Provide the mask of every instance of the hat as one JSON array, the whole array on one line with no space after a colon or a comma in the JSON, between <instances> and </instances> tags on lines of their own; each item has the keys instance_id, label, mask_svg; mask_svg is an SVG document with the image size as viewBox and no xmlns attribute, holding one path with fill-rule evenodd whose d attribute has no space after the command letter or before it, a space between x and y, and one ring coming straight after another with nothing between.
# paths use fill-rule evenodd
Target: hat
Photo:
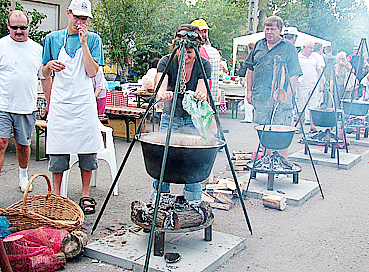
<instances>
[{"instance_id":1,"label":"hat","mask_svg":"<svg viewBox=\"0 0 369 272\"><path fill-rule=\"evenodd\" d=\"M194 21L190 24L196 26L201 30L208 29L210 29L210 27L209 27L204 19L199 19Z\"/></svg>"},{"instance_id":2,"label":"hat","mask_svg":"<svg viewBox=\"0 0 369 272\"><path fill-rule=\"evenodd\" d=\"M295 27L284 27L283 31L283 35L289 34L298 36L299 34L298 29Z\"/></svg>"},{"instance_id":3,"label":"hat","mask_svg":"<svg viewBox=\"0 0 369 272\"><path fill-rule=\"evenodd\" d=\"M91 13L91 4L89 0L72 0L68 8L68 10L71 10L73 14L73 15L80 16L86 16L91 18L93 17Z\"/></svg>"}]
</instances>

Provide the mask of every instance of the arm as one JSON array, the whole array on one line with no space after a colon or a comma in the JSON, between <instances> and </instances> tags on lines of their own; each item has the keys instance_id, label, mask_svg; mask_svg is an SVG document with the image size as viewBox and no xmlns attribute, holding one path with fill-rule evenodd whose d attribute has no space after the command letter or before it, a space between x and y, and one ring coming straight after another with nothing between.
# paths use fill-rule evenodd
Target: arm
<instances>
[{"instance_id":1,"label":"arm","mask_svg":"<svg viewBox=\"0 0 369 272\"><path fill-rule=\"evenodd\" d=\"M162 102L168 101L172 99L174 97L174 93L171 91L167 91L168 81L168 75L165 75L164 79L158 91L157 96L158 99L162 99ZM156 78L159 79L160 79L163 73L157 73Z\"/></svg>"},{"instance_id":2,"label":"arm","mask_svg":"<svg viewBox=\"0 0 369 272\"><path fill-rule=\"evenodd\" d=\"M205 101L207 97L207 91L204 79L199 79L198 82L196 90L194 94L194 98L198 99L200 101Z\"/></svg>"},{"instance_id":3,"label":"arm","mask_svg":"<svg viewBox=\"0 0 369 272\"><path fill-rule=\"evenodd\" d=\"M96 88L94 94L95 94L95 98L97 98L100 94L102 90L101 88Z\"/></svg>"},{"instance_id":4,"label":"arm","mask_svg":"<svg viewBox=\"0 0 369 272\"><path fill-rule=\"evenodd\" d=\"M247 69L246 76L246 86L247 90L246 97L249 104L252 105L252 92L253 78L252 80L253 71L249 69Z\"/></svg>"},{"instance_id":5,"label":"arm","mask_svg":"<svg viewBox=\"0 0 369 272\"><path fill-rule=\"evenodd\" d=\"M292 85L292 90L295 95L296 93L298 80L299 76L297 75L293 75L290 79L291 85L289 85L287 89L287 93L290 97L292 96L291 87Z\"/></svg>"},{"instance_id":6,"label":"arm","mask_svg":"<svg viewBox=\"0 0 369 272\"><path fill-rule=\"evenodd\" d=\"M80 25L78 32L82 48L83 56L84 63L86 72L90 78L92 78L96 76L99 65L93 58L87 44L87 39L88 33L86 25Z\"/></svg>"},{"instance_id":7,"label":"arm","mask_svg":"<svg viewBox=\"0 0 369 272\"><path fill-rule=\"evenodd\" d=\"M52 79L51 77L47 77L49 78L41 79L42 86L46 101L46 105L44 110L43 117L47 114L49 110L50 100L50 96L52 85Z\"/></svg>"}]
</instances>

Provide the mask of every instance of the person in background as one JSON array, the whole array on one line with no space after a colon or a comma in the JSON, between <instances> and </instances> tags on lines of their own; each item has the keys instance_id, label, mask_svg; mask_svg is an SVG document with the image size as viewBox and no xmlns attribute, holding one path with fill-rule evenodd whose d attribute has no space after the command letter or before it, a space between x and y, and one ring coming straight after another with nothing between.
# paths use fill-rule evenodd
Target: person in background
<instances>
[{"instance_id":1,"label":"person in background","mask_svg":"<svg viewBox=\"0 0 369 272\"><path fill-rule=\"evenodd\" d=\"M14 139L19 168L19 187L23 193L28 183L28 166L31 150L31 140L36 120L36 107L37 97L38 77L42 77L41 67L42 69L42 47L28 37L29 29L29 18L23 11L15 10L8 15L7 22L7 27L9 31L9 35L5 36L0 39L0 173L3 165L5 153L11 136L11 131L14 130ZM28 190L32 190L32 186Z\"/></svg>"},{"instance_id":2,"label":"person in background","mask_svg":"<svg viewBox=\"0 0 369 272\"><path fill-rule=\"evenodd\" d=\"M59 194L64 171L69 169L70 154L78 154L82 180L81 198L79 204L85 214L91 214L95 212L96 201L89 194L92 171L98 168L97 159L97 152L103 149L103 141L100 129L95 96L91 78L95 77L99 67L104 65L102 41L98 35L87 30L87 20L92 17L91 10L91 4L89 0L72 0L66 12L68 19L67 29L52 32L45 37L43 56L43 75L51 88L44 92L49 106L48 117L48 133L46 147L46 153L50 154L49 169L52 173L53 183L53 193ZM54 81L50 78L54 72Z\"/></svg>"},{"instance_id":3,"label":"person in background","mask_svg":"<svg viewBox=\"0 0 369 272\"><path fill-rule=\"evenodd\" d=\"M220 56L220 74L227 74L229 73L227 65L227 62L223 59L222 52L219 50L218 49Z\"/></svg>"},{"instance_id":4,"label":"person in background","mask_svg":"<svg viewBox=\"0 0 369 272\"><path fill-rule=\"evenodd\" d=\"M220 55L217 49L212 46L209 39L209 30L210 28L207 23L204 19L199 19L192 22L191 24L198 27L200 29L203 39L200 54L202 56L209 60L211 67L212 71L211 78L209 85L211 92L212 98L216 104L219 100L218 88L219 84L220 59Z\"/></svg>"},{"instance_id":5,"label":"person in background","mask_svg":"<svg viewBox=\"0 0 369 272\"><path fill-rule=\"evenodd\" d=\"M364 56L362 53L362 48L361 48L359 53L359 46L355 46L353 49L353 53L348 56L347 59L351 64L353 68L353 71L358 80L359 80L360 82L363 77L364 76L363 71L365 60Z\"/></svg>"},{"instance_id":6,"label":"person in background","mask_svg":"<svg viewBox=\"0 0 369 272\"><path fill-rule=\"evenodd\" d=\"M104 115L105 111L106 103L106 97L108 88L108 84L104 77L103 70L102 66L100 66L97 73L95 77L92 78L92 82L94 91L95 99L96 97L98 114L100 116Z\"/></svg>"},{"instance_id":7,"label":"person in background","mask_svg":"<svg viewBox=\"0 0 369 272\"><path fill-rule=\"evenodd\" d=\"M246 85L246 81L244 77L245 77L246 73L246 61L245 61L241 69L240 68L239 76L242 77L242 87L245 88L245 92L244 105L245 116L243 120L239 121L242 123L251 123L252 121L252 116L253 108L252 104L249 103L247 99ZM253 49L255 45L255 43L251 42L247 44L248 50L248 54L250 54Z\"/></svg>"},{"instance_id":8,"label":"person in background","mask_svg":"<svg viewBox=\"0 0 369 272\"><path fill-rule=\"evenodd\" d=\"M323 55L324 61L327 67L326 68L324 73L325 81L325 85L323 95L323 102L322 106L324 107L328 107L329 103L329 94L332 93L333 89L333 77L334 65L336 64L337 60L336 55L335 57L332 53L332 47L330 46L326 46L325 48L324 46L324 51L325 55Z\"/></svg>"},{"instance_id":9,"label":"person in background","mask_svg":"<svg viewBox=\"0 0 369 272\"><path fill-rule=\"evenodd\" d=\"M270 16L265 20L264 25L265 38L258 41L246 60L247 69L246 76L247 101L254 106L253 117L253 121L258 124L270 124L272 113L276 104L271 102L271 94L274 68L274 58L279 58L286 63L290 84L286 81L283 87L287 94L285 102L279 105L273 120L273 125L285 125L290 126L292 121L292 93L296 88L298 78L302 73L299 63L296 49L294 45L281 36L283 25L283 20L278 16ZM286 159L288 155L288 149L284 149L277 152ZM271 150L266 150L267 154L270 154Z\"/></svg>"},{"instance_id":10,"label":"person in background","mask_svg":"<svg viewBox=\"0 0 369 272\"><path fill-rule=\"evenodd\" d=\"M306 104L310 95L312 92L322 72L322 65L317 55L313 53L314 49L314 43L309 40L304 42L302 49L298 54L299 61L303 74L303 75L299 77L298 82L296 96L296 105L300 113L302 111ZM310 131L311 133L315 132L316 128L311 120L311 115L310 108L315 108L320 106L321 98L321 93L323 89L324 83L322 79L319 84L316 88L312 96L304 113L301 117L302 125L309 114L310 118ZM303 132L302 131L301 125L299 123L299 133Z\"/></svg>"},{"instance_id":11,"label":"person in background","mask_svg":"<svg viewBox=\"0 0 369 272\"><path fill-rule=\"evenodd\" d=\"M353 73L350 76L350 72L352 68L352 67L351 63L347 60L347 53L342 51L337 54L337 62L334 66L337 85L338 99L336 96L335 102L338 107L340 104L340 100L344 98L343 96L345 91L345 87L346 81L347 83L346 89L349 93L346 94L350 94L350 90L351 91L352 91L355 84L356 77L355 77ZM350 82L347 82L348 78Z\"/></svg>"},{"instance_id":12,"label":"person in background","mask_svg":"<svg viewBox=\"0 0 369 272\"><path fill-rule=\"evenodd\" d=\"M199 134L193 123L190 115L184 109L182 103L184 96L183 92L194 91L194 98L200 101L205 101L207 98L207 93L205 81L210 79L211 75L211 64L205 57L196 58L195 48L189 47L185 51L184 63L185 67L185 82L184 90L179 90L173 123L172 133L176 133ZM168 72L165 76L162 84L157 94L157 98L164 102L164 107L159 128L159 132L166 132L168 129L175 88L179 66L179 62L180 50L178 49L175 56L170 64ZM196 42L200 48L202 41L201 32L197 26L188 24L182 24L177 30L171 46L172 51L178 40L185 39ZM201 182L196 183L189 183L184 186L183 193L188 201L201 200L202 193ZM160 79L168 62L170 55L166 55L159 61L157 78ZM157 190L159 182L158 180L154 180L152 191L149 199L152 201ZM162 193L170 193L170 184L163 182ZM206 78L203 78L200 68L200 60L204 67Z\"/></svg>"},{"instance_id":13,"label":"person in background","mask_svg":"<svg viewBox=\"0 0 369 272\"><path fill-rule=\"evenodd\" d=\"M287 40L295 44L299 33L297 28L295 27L287 27L283 28L283 37Z\"/></svg>"}]
</instances>

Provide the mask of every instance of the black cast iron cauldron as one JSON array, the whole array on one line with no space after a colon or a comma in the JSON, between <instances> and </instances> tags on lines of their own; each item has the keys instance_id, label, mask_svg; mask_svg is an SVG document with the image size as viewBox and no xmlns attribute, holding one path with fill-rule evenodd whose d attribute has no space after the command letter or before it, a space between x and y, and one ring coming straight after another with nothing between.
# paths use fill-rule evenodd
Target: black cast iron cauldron
<instances>
[{"instance_id":1,"label":"black cast iron cauldron","mask_svg":"<svg viewBox=\"0 0 369 272\"><path fill-rule=\"evenodd\" d=\"M368 113L369 107L369 102L360 101L354 100L352 102L352 107L351 104L351 100L342 100L343 104L343 109L346 114L348 114L358 116L364 116Z\"/></svg>"},{"instance_id":2,"label":"black cast iron cauldron","mask_svg":"<svg viewBox=\"0 0 369 272\"><path fill-rule=\"evenodd\" d=\"M340 110L337 110L337 117L335 117L335 110L332 108L320 109L316 108L312 108L311 110L310 108L313 123L315 126L326 127L335 127L337 122L338 117L341 112Z\"/></svg>"},{"instance_id":3,"label":"black cast iron cauldron","mask_svg":"<svg viewBox=\"0 0 369 272\"><path fill-rule=\"evenodd\" d=\"M265 148L270 149L276 149L276 150L288 148L292 141L296 128L288 126L280 125L265 125L264 131L263 133L263 129L264 125L258 125L254 127L258 134L261 143Z\"/></svg>"},{"instance_id":4,"label":"black cast iron cauldron","mask_svg":"<svg viewBox=\"0 0 369 272\"><path fill-rule=\"evenodd\" d=\"M204 180L209 176L218 152L225 144L223 140L212 138L203 139L201 136L193 135L172 133L171 136L164 176L164 181L174 183L183 184L200 182ZM146 170L150 176L156 179L160 179L161 166L165 147L166 137L166 133L161 133L155 132L153 133L146 133L136 137L138 141L140 141L143 153Z\"/></svg>"}]
</instances>

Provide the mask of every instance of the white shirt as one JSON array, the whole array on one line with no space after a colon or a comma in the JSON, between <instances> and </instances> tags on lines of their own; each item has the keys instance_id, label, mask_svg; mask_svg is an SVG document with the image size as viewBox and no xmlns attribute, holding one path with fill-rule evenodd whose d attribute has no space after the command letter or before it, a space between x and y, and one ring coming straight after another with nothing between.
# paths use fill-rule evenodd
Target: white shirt
<instances>
[{"instance_id":1,"label":"white shirt","mask_svg":"<svg viewBox=\"0 0 369 272\"><path fill-rule=\"evenodd\" d=\"M313 89L320 76L318 72L318 70L320 70L325 66L323 57L314 51L309 57L307 57L300 52L299 51L298 58L299 56L299 61L303 74L303 75L299 77L298 84L298 88L301 89Z\"/></svg>"},{"instance_id":2,"label":"white shirt","mask_svg":"<svg viewBox=\"0 0 369 272\"><path fill-rule=\"evenodd\" d=\"M20 114L30 114L36 110L38 78L42 76L42 46L30 39L23 42L16 42L8 35L0 39L0 110L2 111Z\"/></svg>"}]
</instances>

